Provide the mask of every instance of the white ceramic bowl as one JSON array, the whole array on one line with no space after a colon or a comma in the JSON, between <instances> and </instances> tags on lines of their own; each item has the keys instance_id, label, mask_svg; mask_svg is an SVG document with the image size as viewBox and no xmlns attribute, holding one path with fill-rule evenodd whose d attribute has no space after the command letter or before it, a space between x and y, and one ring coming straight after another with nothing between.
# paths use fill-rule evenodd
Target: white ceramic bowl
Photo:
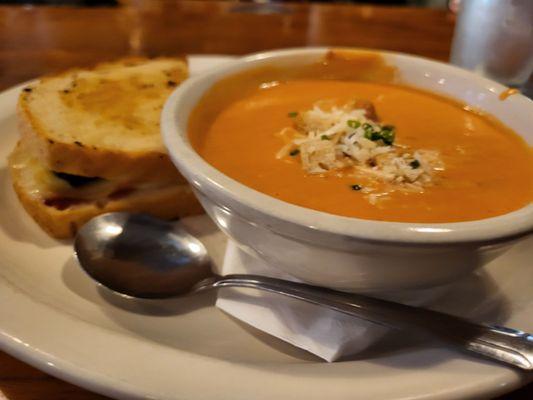
<instances>
[{"instance_id":1,"label":"white ceramic bowl","mask_svg":"<svg viewBox=\"0 0 533 400\"><path fill-rule=\"evenodd\" d=\"M206 74L190 79L180 86L169 98L162 113L162 130L166 146L174 163L191 184L207 212L221 229L244 249L293 276L310 283L352 291L380 292L433 286L454 280L483 265L505 251L515 242L533 232L533 205L529 205L517 211L493 218L469 222L434 224L419 224L373 221L337 216L293 205L253 190L225 175L203 160L190 145L187 134L189 115L199 100L213 84L222 78L252 68L270 65L286 67L312 63L322 58L328 49L305 48L267 52L242 58ZM456 67L422 58L395 53L380 52L388 64L396 65L403 82L438 93L446 94L492 114L525 138L529 144L533 144L533 102L522 95L511 96L503 103L497 97L506 87Z\"/></svg>"}]
</instances>

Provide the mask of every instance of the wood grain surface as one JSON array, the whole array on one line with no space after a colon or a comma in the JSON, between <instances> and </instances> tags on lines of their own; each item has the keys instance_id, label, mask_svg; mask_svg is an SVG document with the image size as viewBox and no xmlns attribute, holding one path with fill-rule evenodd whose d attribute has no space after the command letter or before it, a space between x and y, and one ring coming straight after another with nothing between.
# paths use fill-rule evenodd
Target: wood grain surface
<instances>
[{"instance_id":1,"label":"wood grain surface","mask_svg":"<svg viewBox=\"0 0 533 400\"><path fill-rule=\"evenodd\" d=\"M212 1L149 1L130 1L138 6L90 8L0 6L0 89L40 75L74 66L82 66L127 55L230 54L243 54L269 49L300 46L354 46L395 50L444 60L448 58L454 17L441 10L342 5L294 4L259 4Z\"/></svg>"},{"instance_id":2,"label":"wood grain surface","mask_svg":"<svg viewBox=\"0 0 533 400\"><path fill-rule=\"evenodd\" d=\"M81 8L38 6L0 6L0 89L49 73L76 66L85 66L127 55L242 54L269 49L300 46L356 46L400 51L442 60L448 59L455 17L443 10L339 4L281 3L260 4L214 1L199 1L127 0L119 7ZM48 376L0 351L0 399L17 400L94 400L105 398ZM529 386L501 398L508 400L520 400L533 399L533 385Z\"/></svg>"}]
</instances>

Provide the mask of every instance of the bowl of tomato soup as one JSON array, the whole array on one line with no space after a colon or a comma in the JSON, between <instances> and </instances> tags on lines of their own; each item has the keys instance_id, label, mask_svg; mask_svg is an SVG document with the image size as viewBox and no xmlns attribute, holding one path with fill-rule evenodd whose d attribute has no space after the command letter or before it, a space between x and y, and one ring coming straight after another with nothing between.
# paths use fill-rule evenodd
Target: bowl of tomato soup
<instances>
[{"instance_id":1,"label":"bowl of tomato soup","mask_svg":"<svg viewBox=\"0 0 533 400\"><path fill-rule=\"evenodd\" d=\"M533 231L533 214L532 101L496 83L450 65L403 54L351 49L319 49L280 50L248 56L184 83L169 98L162 113L162 131L169 154L215 223L244 250L302 281L343 290L377 292L433 286L453 281L497 257Z\"/></svg>"}]
</instances>

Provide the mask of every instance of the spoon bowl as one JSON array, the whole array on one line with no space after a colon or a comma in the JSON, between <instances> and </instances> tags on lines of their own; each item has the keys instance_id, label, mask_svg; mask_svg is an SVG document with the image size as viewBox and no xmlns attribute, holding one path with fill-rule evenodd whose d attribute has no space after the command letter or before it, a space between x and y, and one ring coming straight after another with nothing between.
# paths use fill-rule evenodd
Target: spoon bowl
<instances>
[{"instance_id":1,"label":"spoon bowl","mask_svg":"<svg viewBox=\"0 0 533 400\"><path fill-rule=\"evenodd\" d=\"M90 277L115 292L137 298L165 298L185 294L200 281L213 275L210 268L210 261L207 251L202 243L182 228L179 222L170 223L142 214L134 214L123 212L117 212L102 215L91 220L81 228L74 243L75 251L81 266Z\"/></svg>"}]
</instances>

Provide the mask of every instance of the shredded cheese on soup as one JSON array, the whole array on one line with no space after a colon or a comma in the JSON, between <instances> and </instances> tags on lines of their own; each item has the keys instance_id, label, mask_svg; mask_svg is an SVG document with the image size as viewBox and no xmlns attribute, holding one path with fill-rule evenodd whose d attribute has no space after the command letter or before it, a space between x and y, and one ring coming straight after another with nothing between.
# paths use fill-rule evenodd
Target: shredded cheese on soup
<instances>
[{"instance_id":1,"label":"shredded cheese on soup","mask_svg":"<svg viewBox=\"0 0 533 400\"><path fill-rule=\"evenodd\" d=\"M373 205L390 193L396 190L422 192L425 187L433 184L436 172L443 170L444 166L438 151L423 149L412 149L395 143L396 131L394 126L383 124L379 122L373 106L369 101L354 101L339 107L328 101L319 101L311 109L299 112L290 112L289 117L293 118L293 124L281 130L277 135L286 142L276 155L278 159L298 157L305 172L309 174L325 174L331 171L343 171L358 176L365 176L367 184L363 186L356 184L352 185L353 190L362 191Z\"/></svg>"}]
</instances>

